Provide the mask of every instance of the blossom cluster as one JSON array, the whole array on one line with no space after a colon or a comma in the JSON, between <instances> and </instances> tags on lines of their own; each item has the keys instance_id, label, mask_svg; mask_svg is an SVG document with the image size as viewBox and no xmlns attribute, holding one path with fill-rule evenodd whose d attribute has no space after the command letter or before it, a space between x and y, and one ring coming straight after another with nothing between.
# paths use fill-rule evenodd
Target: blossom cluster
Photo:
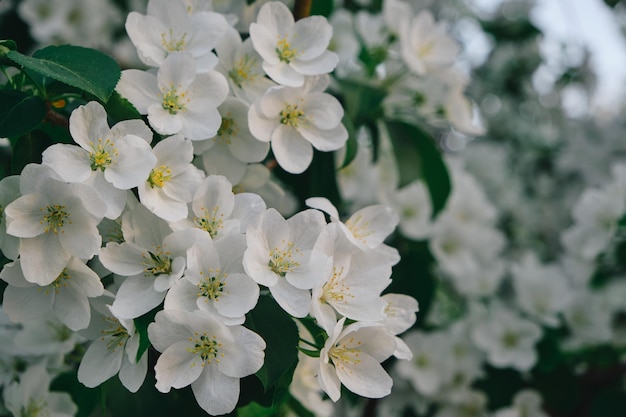
<instances>
[{"instance_id":1,"label":"blossom cluster","mask_svg":"<svg viewBox=\"0 0 626 417\"><path fill-rule=\"evenodd\" d=\"M131 12L126 19L126 30L141 60L150 70L125 69L116 88L146 119L123 120L111 126L105 108L95 100L78 106L69 116L69 132L74 143L57 143L44 150L41 164L28 164L18 176L5 177L0 183L1 206L0 249L9 260L0 273L7 285L1 310L8 320L23 327L6 327L17 343L6 348L8 358L17 353L20 338L29 346L45 345L43 338L49 338L48 347L30 352L34 365L15 382L11 372L3 386L7 409L72 415L76 409L69 399L48 394L50 355L69 353L78 342L87 346L78 366L78 381L94 388L117 374L124 388L137 393L148 373L148 344L160 354L155 364L156 389L163 393L190 386L200 407L212 415L231 413L239 400L240 380L262 369L267 345L262 337L243 324L261 296L270 296L294 319L312 317L324 334L323 346L303 337L303 349L315 358L302 359L316 376L317 387L301 397L293 393L308 408L318 404L306 402L310 392L325 393L335 402L340 398L342 385L359 395L376 398L390 394L392 381L380 363L392 356L408 360L412 353L398 335L413 325L418 307L414 298L400 294L381 295L391 282L391 268L400 260L397 250L383 243L399 222L394 210L382 204L362 208L343 223L336 208L325 198L308 199L309 208L285 219L284 192L272 182L263 183L263 163L271 150L277 164L288 173L301 173L311 165L314 149L326 152L342 148L348 137L339 100L325 92L339 57L328 49L333 27L321 15L296 20L283 3L266 2L249 28L250 36L244 42L229 16L185 1L149 0L147 14ZM155 317L144 336L136 326L136 320L150 314Z\"/></svg>"}]
</instances>

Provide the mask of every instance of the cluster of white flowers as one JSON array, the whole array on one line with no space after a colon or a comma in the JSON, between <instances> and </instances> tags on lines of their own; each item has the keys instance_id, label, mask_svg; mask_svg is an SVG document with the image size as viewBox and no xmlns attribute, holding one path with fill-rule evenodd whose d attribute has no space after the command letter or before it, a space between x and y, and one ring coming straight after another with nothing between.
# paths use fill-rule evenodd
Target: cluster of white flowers
<instances>
[{"instance_id":1,"label":"cluster of white flowers","mask_svg":"<svg viewBox=\"0 0 626 417\"><path fill-rule=\"evenodd\" d=\"M154 321L147 328L149 342L160 354L155 366L156 388L163 393L190 386L200 406L211 415L230 413L238 403L240 379L261 370L267 346L263 338L244 326L246 316L256 305L261 293L268 294L293 318L312 317L325 333L323 346L303 337L302 351L317 352L298 367L315 375L317 385L298 397L306 407L319 407L305 398L324 391L334 402L340 398L342 385L361 396L379 398L391 393L392 380L380 364L391 356L410 360L412 352L398 336L413 325L418 307L414 298L399 294L381 294L391 282L391 268L400 260L397 250L382 243L398 225L398 216L382 203L360 209L343 223L336 208L325 198L310 198L309 208L286 219L276 207L284 206L284 190L268 187L268 175L258 163L266 160L270 147L277 164L291 174L305 171L313 159L313 149L330 152L343 147L349 135L342 123L343 109L337 98L324 92L339 56L328 50L333 28L324 17L314 16L296 21L283 3L266 2L249 28L250 37L242 42L232 17L187 1L149 0L147 14L131 12L125 27L141 61L152 70L124 70L116 89L149 121L129 120L110 126L105 108L95 100L75 108L68 121L73 144L55 144L44 151L41 164L28 164L20 174L0 181L0 249L10 261L0 273L7 285L1 311L24 332L35 325L51 334L54 346L31 355L67 354L78 342L89 344L78 368L78 380L88 387L96 387L115 375L131 393L140 389L148 371L148 352L134 320L156 310ZM4 386L5 404L13 413L75 413L69 397L47 393L49 363L43 362ZM43 345L31 337L29 350ZM6 351L16 356L17 345Z\"/></svg>"}]
</instances>

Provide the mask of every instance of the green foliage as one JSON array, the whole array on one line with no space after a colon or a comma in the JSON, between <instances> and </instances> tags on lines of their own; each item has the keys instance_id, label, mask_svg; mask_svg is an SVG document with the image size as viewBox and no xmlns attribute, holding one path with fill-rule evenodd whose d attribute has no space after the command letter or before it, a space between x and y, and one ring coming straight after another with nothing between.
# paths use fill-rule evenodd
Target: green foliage
<instances>
[{"instance_id":1,"label":"green foliage","mask_svg":"<svg viewBox=\"0 0 626 417\"><path fill-rule=\"evenodd\" d=\"M298 329L291 317L269 296L263 295L259 299L257 306L248 314L245 325L258 334L265 340L266 344L264 365L256 374L261 381L266 392L280 382L281 377L288 376L289 382L297 361ZM288 383L283 389L287 390Z\"/></svg>"},{"instance_id":2,"label":"green foliage","mask_svg":"<svg viewBox=\"0 0 626 417\"><path fill-rule=\"evenodd\" d=\"M69 393L73 401L78 406L78 412L75 417L86 417L90 416L100 401L101 397L101 387L91 389L86 387L77 380L77 371L59 374L51 383L50 388L51 391L60 391Z\"/></svg>"},{"instance_id":3,"label":"green foliage","mask_svg":"<svg viewBox=\"0 0 626 417\"><path fill-rule=\"evenodd\" d=\"M323 16L328 17L332 14L334 8L334 4L333 0L313 0L311 6L310 15L319 15Z\"/></svg>"},{"instance_id":4,"label":"green foliage","mask_svg":"<svg viewBox=\"0 0 626 417\"><path fill-rule=\"evenodd\" d=\"M49 136L40 130L38 129L24 135L13 141L12 145L13 149L13 154L11 160L11 174L18 175L27 164L32 163L41 163L43 151L53 144L53 143Z\"/></svg>"},{"instance_id":5,"label":"green foliage","mask_svg":"<svg viewBox=\"0 0 626 417\"><path fill-rule=\"evenodd\" d=\"M448 171L439 150L436 146L432 137L426 132L417 126L406 122L386 119L385 124L392 143L400 175L400 187L406 185L419 178L423 179L428 187L433 207L433 218L437 215L444 207L451 190L451 183Z\"/></svg>"},{"instance_id":6,"label":"green foliage","mask_svg":"<svg viewBox=\"0 0 626 417\"><path fill-rule=\"evenodd\" d=\"M148 331L147 329L150 323L154 322L154 318L156 314L161 308L156 308L140 317L134 319L134 324L140 338L136 359L138 361L148 349L151 345L148 336Z\"/></svg>"},{"instance_id":7,"label":"green foliage","mask_svg":"<svg viewBox=\"0 0 626 417\"><path fill-rule=\"evenodd\" d=\"M121 121L135 119L141 119L141 115L135 107L126 99L120 95L117 91L113 91L109 99L104 106L105 109L109 118L113 122L110 124L115 124Z\"/></svg>"},{"instance_id":8,"label":"green foliage","mask_svg":"<svg viewBox=\"0 0 626 417\"><path fill-rule=\"evenodd\" d=\"M422 325L434 300L437 283L437 279L433 273L434 259L429 249L426 241L415 241L402 239L398 239L391 244L398 249L402 258L399 263L393 267L392 278L392 282L384 293L399 293L406 294L415 298L419 304L419 311L416 324L418 326Z\"/></svg>"},{"instance_id":9,"label":"green foliage","mask_svg":"<svg viewBox=\"0 0 626 417\"><path fill-rule=\"evenodd\" d=\"M44 102L40 97L31 95L22 91L5 89L0 91L0 137L6 137L19 136L27 133L33 130L42 123L46 114L46 106Z\"/></svg>"},{"instance_id":10,"label":"green foliage","mask_svg":"<svg viewBox=\"0 0 626 417\"><path fill-rule=\"evenodd\" d=\"M13 50L6 54L7 58L26 69L33 71L50 78L80 89L93 95L103 102L106 102L113 91L121 75L120 67L110 56L93 49L69 45L50 46L37 51L30 57Z\"/></svg>"},{"instance_id":11,"label":"green foliage","mask_svg":"<svg viewBox=\"0 0 626 417\"><path fill-rule=\"evenodd\" d=\"M275 415L275 410L270 407L266 407L262 406L255 402L252 402L246 406L242 407L237 410L237 417L267 417Z\"/></svg>"},{"instance_id":12,"label":"green foliage","mask_svg":"<svg viewBox=\"0 0 626 417\"><path fill-rule=\"evenodd\" d=\"M387 93L383 88L355 80L341 79L338 80L343 96L343 103L346 113L350 118L356 128L366 123L382 116L382 109L381 104Z\"/></svg>"}]
</instances>

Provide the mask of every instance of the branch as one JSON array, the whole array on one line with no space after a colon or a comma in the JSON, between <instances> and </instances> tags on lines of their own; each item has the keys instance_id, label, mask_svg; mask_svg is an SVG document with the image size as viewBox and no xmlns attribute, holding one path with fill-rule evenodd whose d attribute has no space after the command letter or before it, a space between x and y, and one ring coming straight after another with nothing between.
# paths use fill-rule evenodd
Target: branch
<instances>
[{"instance_id":1,"label":"branch","mask_svg":"<svg viewBox=\"0 0 626 417\"><path fill-rule=\"evenodd\" d=\"M296 20L310 16L311 8L312 4L312 0L297 0L295 1L294 12L294 16Z\"/></svg>"}]
</instances>

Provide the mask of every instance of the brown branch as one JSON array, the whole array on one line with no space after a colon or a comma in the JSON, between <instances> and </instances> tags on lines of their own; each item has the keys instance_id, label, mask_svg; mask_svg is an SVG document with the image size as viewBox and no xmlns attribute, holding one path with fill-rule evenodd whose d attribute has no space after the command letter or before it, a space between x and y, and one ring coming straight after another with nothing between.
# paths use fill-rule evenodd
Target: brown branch
<instances>
[{"instance_id":1,"label":"brown branch","mask_svg":"<svg viewBox=\"0 0 626 417\"><path fill-rule=\"evenodd\" d=\"M311 8L312 4L312 0L297 0L295 1L294 10L294 16L296 20L310 16Z\"/></svg>"},{"instance_id":2,"label":"brown branch","mask_svg":"<svg viewBox=\"0 0 626 417\"><path fill-rule=\"evenodd\" d=\"M67 129L69 128L69 122L68 118L58 113L51 109L49 103L47 103L48 109L45 116L44 120L56 125L63 127Z\"/></svg>"}]
</instances>

